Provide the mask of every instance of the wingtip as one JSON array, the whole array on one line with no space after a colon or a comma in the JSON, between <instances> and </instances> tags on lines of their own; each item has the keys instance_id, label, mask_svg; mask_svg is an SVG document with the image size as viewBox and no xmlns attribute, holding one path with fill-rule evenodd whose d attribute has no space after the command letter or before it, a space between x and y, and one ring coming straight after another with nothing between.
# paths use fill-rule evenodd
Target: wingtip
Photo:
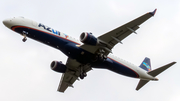
<instances>
[{"instance_id":1,"label":"wingtip","mask_svg":"<svg viewBox=\"0 0 180 101\"><path fill-rule=\"evenodd\" d=\"M151 15L154 16L157 10L156 8L153 12L150 12Z\"/></svg>"},{"instance_id":2,"label":"wingtip","mask_svg":"<svg viewBox=\"0 0 180 101\"><path fill-rule=\"evenodd\" d=\"M178 62L173 61L175 62L172 62L172 65L176 64Z\"/></svg>"}]
</instances>

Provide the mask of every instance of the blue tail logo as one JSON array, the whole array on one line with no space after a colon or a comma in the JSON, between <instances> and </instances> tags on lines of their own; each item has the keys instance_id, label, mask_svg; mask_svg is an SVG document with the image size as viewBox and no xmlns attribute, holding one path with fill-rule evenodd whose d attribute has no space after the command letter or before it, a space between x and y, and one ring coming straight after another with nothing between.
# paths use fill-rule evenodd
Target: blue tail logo
<instances>
[{"instance_id":1,"label":"blue tail logo","mask_svg":"<svg viewBox=\"0 0 180 101\"><path fill-rule=\"evenodd\" d=\"M150 59L146 57L141 64L140 67L141 68L147 71L151 71L151 66Z\"/></svg>"}]
</instances>

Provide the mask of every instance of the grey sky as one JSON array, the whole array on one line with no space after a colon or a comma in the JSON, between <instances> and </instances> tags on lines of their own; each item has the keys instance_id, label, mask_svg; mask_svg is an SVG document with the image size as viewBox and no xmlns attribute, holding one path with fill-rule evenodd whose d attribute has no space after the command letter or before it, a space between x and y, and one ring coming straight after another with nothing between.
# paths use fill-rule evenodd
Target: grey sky
<instances>
[{"instance_id":1,"label":"grey sky","mask_svg":"<svg viewBox=\"0 0 180 101\"><path fill-rule=\"evenodd\" d=\"M27 42L23 43L22 40L22 36L8 29L1 23L0 26L0 47L0 59L1 63L0 74L0 100L5 101L60 101L108 101L167 101L180 101L180 83L179 79L180 75L179 70L180 72L180 35L179 31L180 21L180 1L176 0L140 0L136 1L130 0L75 0L52 0L48 1L42 0L0 0L0 14L1 12L0 20L16 16L22 16L42 23L78 39L82 32L91 32L96 36L103 34L138 17L157 8L156 15L141 25L137 31L137 35L133 34L124 40L123 39L123 44L117 44L113 50L113 54L136 65L139 65L145 57L151 58L152 68L154 69L173 61L178 63L157 77L161 80L157 82L150 82L137 92L135 89L139 80L137 79L130 78L117 74L107 70L103 70L95 69L89 72L87 77L83 80L74 82L74 88L68 88L65 93L60 93L56 91L60 80L61 75L55 72L50 69L50 63L55 60L66 62L67 57L59 51L48 46L40 43L28 38Z\"/></svg>"}]
</instances>

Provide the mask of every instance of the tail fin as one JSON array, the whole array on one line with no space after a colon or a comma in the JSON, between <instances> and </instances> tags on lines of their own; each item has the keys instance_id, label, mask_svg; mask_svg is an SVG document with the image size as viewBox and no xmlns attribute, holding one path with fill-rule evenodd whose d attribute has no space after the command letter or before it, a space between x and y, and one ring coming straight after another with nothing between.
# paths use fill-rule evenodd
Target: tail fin
<instances>
[{"instance_id":1,"label":"tail fin","mask_svg":"<svg viewBox=\"0 0 180 101\"><path fill-rule=\"evenodd\" d=\"M139 67L147 71L151 71L151 63L149 58L147 56L143 61Z\"/></svg>"},{"instance_id":2,"label":"tail fin","mask_svg":"<svg viewBox=\"0 0 180 101\"><path fill-rule=\"evenodd\" d=\"M176 63L177 62L172 62L168 64L154 70L148 72L148 74L154 77L155 77L159 74L163 72L163 71L167 69ZM142 80L142 78L139 82L137 87L136 90L138 90L142 87L147 83L150 81L148 80ZM158 79L157 78L157 80L158 80Z\"/></svg>"}]
</instances>

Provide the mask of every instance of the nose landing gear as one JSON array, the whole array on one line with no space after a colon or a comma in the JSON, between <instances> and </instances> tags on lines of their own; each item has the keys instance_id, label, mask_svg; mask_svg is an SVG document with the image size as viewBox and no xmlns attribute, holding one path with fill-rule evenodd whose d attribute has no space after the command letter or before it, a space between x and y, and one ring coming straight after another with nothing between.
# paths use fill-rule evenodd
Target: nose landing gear
<instances>
[{"instance_id":1,"label":"nose landing gear","mask_svg":"<svg viewBox=\"0 0 180 101\"><path fill-rule=\"evenodd\" d=\"M24 42L27 40L26 36L23 36L25 37L21 40Z\"/></svg>"},{"instance_id":2,"label":"nose landing gear","mask_svg":"<svg viewBox=\"0 0 180 101\"><path fill-rule=\"evenodd\" d=\"M28 32L24 31L23 30L22 34L24 38L21 40L24 42L28 39L26 38L28 34Z\"/></svg>"}]
</instances>

